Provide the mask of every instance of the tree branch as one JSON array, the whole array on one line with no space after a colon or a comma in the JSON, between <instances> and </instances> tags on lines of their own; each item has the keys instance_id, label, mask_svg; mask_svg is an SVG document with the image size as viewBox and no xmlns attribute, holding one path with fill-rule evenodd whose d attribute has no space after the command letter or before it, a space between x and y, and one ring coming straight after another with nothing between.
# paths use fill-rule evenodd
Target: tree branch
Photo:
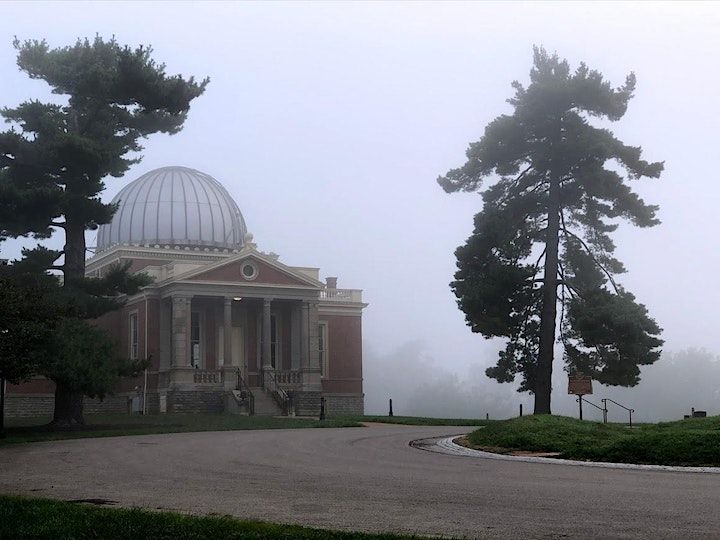
<instances>
[{"instance_id":1,"label":"tree branch","mask_svg":"<svg viewBox=\"0 0 720 540\"><path fill-rule=\"evenodd\" d=\"M593 260L598 267L605 273L613 287L616 293L616 294L620 294L619 288L616 283L610 272L602 265L592 252L583 239L576 234L568 230L563 226L563 231L568 235L572 236L578 240Z\"/></svg>"}]
</instances>

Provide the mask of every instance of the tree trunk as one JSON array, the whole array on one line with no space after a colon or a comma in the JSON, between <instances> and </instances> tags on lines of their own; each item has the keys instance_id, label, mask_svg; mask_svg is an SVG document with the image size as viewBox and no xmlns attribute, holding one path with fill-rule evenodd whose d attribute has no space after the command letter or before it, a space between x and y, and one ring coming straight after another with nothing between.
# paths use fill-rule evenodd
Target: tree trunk
<instances>
[{"instance_id":1,"label":"tree trunk","mask_svg":"<svg viewBox=\"0 0 720 540\"><path fill-rule=\"evenodd\" d=\"M67 427L75 425L85 425L83 414L83 394L74 391L59 382L56 386L54 408L54 415L52 425L60 427Z\"/></svg>"},{"instance_id":2,"label":"tree trunk","mask_svg":"<svg viewBox=\"0 0 720 540\"><path fill-rule=\"evenodd\" d=\"M67 220L65 227L66 242L64 248L64 287L72 287L77 279L82 279L85 275L85 254L86 250L85 233L85 224L81 223L80 224Z\"/></svg>"},{"instance_id":3,"label":"tree trunk","mask_svg":"<svg viewBox=\"0 0 720 540\"><path fill-rule=\"evenodd\" d=\"M552 375L556 325L557 307L559 223L560 199L559 200L560 183L558 179L551 179L548 206L548 218L546 242L546 251L543 282L543 293L540 330L540 339L537 370L535 376L534 400L534 414L551 414Z\"/></svg>"},{"instance_id":4,"label":"tree trunk","mask_svg":"<svg viewBox=\"0 0 720 540\"><path fill-rule=\"evenodd\" d=\"M0 438L5 438L4 419L4 415L5 393L5 379L0 376Z\"/></svg>"},{"instance_id":5,"label":"tree trunk","mask_svg":"<svg viewBox=\"0 0 720 540\"><path fill-rule=\"evenodd\" d=\"M72 288L76 280L85 277L85 254L86 248L85 235L85 225L75 223L70 220L66 220L65 232L66 242L64 248L64 287ZM64 385L57 383L55 393L54 412L52 424L58 426L69 426L77 424L84 424L83 409L83 394L72 390Z\"/></svg>"}]
</instances>

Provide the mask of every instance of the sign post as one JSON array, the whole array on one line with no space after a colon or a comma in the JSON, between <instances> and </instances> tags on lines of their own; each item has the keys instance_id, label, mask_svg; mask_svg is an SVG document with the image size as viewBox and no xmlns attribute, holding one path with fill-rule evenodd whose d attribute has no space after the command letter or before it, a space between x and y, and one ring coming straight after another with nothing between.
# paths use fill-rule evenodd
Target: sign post
<instances>
[{"instance_id":1,"label":"sign post","mask_svg":"<svg viewBox=\"0 0 720 540\"><path fill-rule=\"evenodd\" d=\"M579 419L582 420L583 418L582 404L584 395L592 395L592 378L583 374L578 372L578 373L568 375L568 395L578 395L579 411Z\"/></svg>"},{"instance_id":2,"label":"sign post","mask_svg":"<svg viewBox=\"0 0 720 540\"><path fill-rule=\"evenodd\" d=\"M583 420L582 400L583 396L583 395L579 395L578 397L579 409L579 419L582 420Z\"/></svg>"}]
</instances>

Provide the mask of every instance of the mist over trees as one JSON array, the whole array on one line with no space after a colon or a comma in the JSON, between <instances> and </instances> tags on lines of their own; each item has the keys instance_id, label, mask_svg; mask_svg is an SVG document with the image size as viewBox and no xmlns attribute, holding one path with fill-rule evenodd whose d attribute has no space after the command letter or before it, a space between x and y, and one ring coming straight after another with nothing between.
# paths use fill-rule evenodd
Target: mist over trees
<instances>
[{"instance_id":1,"label":"mist over trees","mask_svg":"<svg viewBox=\"0 0 720 540\"><path fill-rule=\"evenodd\" d=\"M488 414L493 418L509 417L517 412L520 397L509 388L490 384L481 365L474 365L462 376L452 371L453 361L430 356L424 343L419 339L402 344L389 353L381 354L373 350L365 350L363 364L366 414L388 414L388 399L393 398L394 414L415 416L481 418Z\"/></svg>"},{"instance_id":2,"label":"mist over trees","mask_svg":"<svg viewBox=\"0 0 720 540\"><path fill-rule=\"evenodd\" d=\"M720 415L720 355L704 349L689 348L677 351L664 351L661 360L651 366L642 367L641 382L636 387L632 388L594 386L594 395L587 398L598 403L602 397L612 398L635 409L633 418L641 421L676 420L691 412L691 408L708 411L708 415ZM610 421L624 421L627 417L623 410L610 409ZM585 407L588 419L601 420L601 412ZM573 402L574 407L562 408L563 414L576 414L577 407Z\"/></svg>"},{"instance_id":3,"label":"mist over trees","mask_svg":"<svg viewBox=\"0 0 720 540\"><path fill-rule=\"evenodd\" d=\"M516 387L509 385L496 385L485 376L485 363L478 362L463 373L452 371L453 362L430 356L423 341L409 341L389 352L381 353L366 346L364 354L364 370L365 402L367 414L387 415L388 411L388 399L393 398L394 414L440 417L484 418L486 413L495 419L517 416L519 405L531 406L530 396L515 393ZM661 360L652 365L641 368L641 381L637 386L630 388L604 386L594 381L594 394L586 398L600 405L601 398L610 398L636 409L632 419L642 422L680 419L693 408L720 415L720 356L704 349L689 348L675 352L664 351ZM577 417L578 407L574 396L567 395L567 378L564 372L556 371L553 381L555 390L555 413ZM627 422L627 413L619 408L609 407L609 420L613 422ZM602 413L587 405L584 408L584 417L589 420L602 421Z\"/></svg>"}]
</instances>

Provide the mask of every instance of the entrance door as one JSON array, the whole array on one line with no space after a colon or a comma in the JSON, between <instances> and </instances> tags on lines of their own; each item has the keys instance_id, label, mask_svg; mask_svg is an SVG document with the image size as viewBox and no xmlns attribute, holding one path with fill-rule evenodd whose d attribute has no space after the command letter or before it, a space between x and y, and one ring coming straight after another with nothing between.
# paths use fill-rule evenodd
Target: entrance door
<instances>
[{"instance_id":1,"label":"entrance door","mask_svg":"<svg viewBox=\"0 0 720 540\"><path fill-rule=\"evenodd\" d=\"M245 359L245 353L244 340L243 327L232 327L231 354L232 365L240 367L243 378L247 381L247 365Z\"/></svg>"}]
</instances>

